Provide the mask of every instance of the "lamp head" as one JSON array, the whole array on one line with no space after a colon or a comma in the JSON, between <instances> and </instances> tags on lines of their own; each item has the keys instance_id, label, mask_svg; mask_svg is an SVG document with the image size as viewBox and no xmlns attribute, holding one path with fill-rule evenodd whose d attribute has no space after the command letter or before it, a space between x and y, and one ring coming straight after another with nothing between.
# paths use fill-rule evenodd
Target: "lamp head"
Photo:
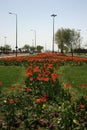
<instances>
[{"instance_id":1,"label":"lamp head","mask_svg":"<svg viewBox=\"0 0 87 130\"><path fill-rule=\"evenodd\" d=\"M12 14L10 11L9 14Z\"/></svg>"},{"instance_id":2,"label":"lamp head","mask_svg":"<svg viewBox=\"0 0 87 130\"><path fill-rule=\"evenodd\" d=\"M56 17L57 15L56 14L52 14L51 17Z\"/></svg>"}]
</instances>

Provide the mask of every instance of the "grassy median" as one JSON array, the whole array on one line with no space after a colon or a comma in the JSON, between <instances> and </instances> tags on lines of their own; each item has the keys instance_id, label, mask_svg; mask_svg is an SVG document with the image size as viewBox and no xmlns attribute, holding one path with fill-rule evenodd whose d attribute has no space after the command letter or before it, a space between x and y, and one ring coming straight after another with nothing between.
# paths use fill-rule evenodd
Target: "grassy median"
<instances>
[{"instance_id":1,"label":"grassy median","mask_svg":"<svg viewBox=\"0 0 87 130\"><path fill-rule=\"evenodd\" d=\"M2 86L1 89L8 88L12 85L24 85L25 77L25 69L23 67L15 66L0 66L0 81L2 82Z\"/></svg>"},{"instance_id":2,"label":"grassy median","mask_svg":"<svg viewBox=\"0 0 87 130\"><path fill-rule=\"evenodd\" d=\"M71 90L70 90L73 96L77 98L78 97L82 95L85 96L87 96L87 65L78 66L74 66L69 65L65 66L61 66L60 68L60 72L59 70L58 72L62 73L62 77L60 77L60 81L62 85L63 83L63 85L67 83L71 85Z\"/></svg>"}]
</instances>

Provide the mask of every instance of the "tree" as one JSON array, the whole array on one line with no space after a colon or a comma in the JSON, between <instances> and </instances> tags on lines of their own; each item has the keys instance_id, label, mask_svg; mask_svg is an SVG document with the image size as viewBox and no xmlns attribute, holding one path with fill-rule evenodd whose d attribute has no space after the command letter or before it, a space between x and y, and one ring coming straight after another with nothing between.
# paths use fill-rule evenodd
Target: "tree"
<instances>
[{"instance_id":1,"label":"tree","mask_svg":"<svg viewBox=\"0 0 87 130\"><path fill-rule=\"evenodd\" d=\"M0 47L1 52L4 53L9 53L7 52L11 51L11 46L6 44L5 45Z\"/></svg>"},{"instance_id":2,"label":"tree","mask_svg":"<svg viewBox=\"0 0 87 130\"><path fill-rule=\"evenodd\" d=\"M36 48L38 52L42 52L41 51L43 48L43 46L38 45Z\"/></svg>"},{"instance_id":3,"label":"tree","mask_svg":"<svg viewBox=\"0 0 87 130\"><path fill-rule=\"evenodd\" d=\"M25 44L22 49L26 52L29 52L30 48L31 47L27 44Z\"/></svg>"},{"instance_id":4,"label":"tree","mask_svg":"<svg viewBox=\"0 0 87 130\"><path fill-rule=\"evenodd\" d=\"M59 46L57 47L61 49L61 53L63 53L64 40L63 37L63 29L59 29L56 33L55 36L55 38L56 44Z\"/></svg>"},{"instance_id":5,"label":"tree","mask_svg":"<svg viewBox=\"0 0 87 130\"><path fill-rule=\"evenodd\" d=\"M61 49L61 52L62 54L65 47L66 46L70 49L68 50L72 50L72 49L77 47L81 38L80 39L80 34L77 30L76 32L75 29L68 29L70 28L66 29L67 28L64 29L62 28L58 30L55 35L55 38L56 44L59 46L57 47Z\"/></svg>"},{"instance_id":6,"label":"tree","mask_svg":"<svg viewBox=\"0 0 87 130\"><path fill-rule=\"evenodd\" d=\"M3 47L1 45L0 47L0 53L4 52L3 51Z\"/></svg>"},{"instance_id":7,"label":"tree","mask_svg":"<svg viewBox=\"0 0 87 130\"><path fill-rule=\"evenodd\" d=\"M31 46L30 49L30 53L33 54L35 52L36 48L37 47Z\"/></svg>"}]
</instances>

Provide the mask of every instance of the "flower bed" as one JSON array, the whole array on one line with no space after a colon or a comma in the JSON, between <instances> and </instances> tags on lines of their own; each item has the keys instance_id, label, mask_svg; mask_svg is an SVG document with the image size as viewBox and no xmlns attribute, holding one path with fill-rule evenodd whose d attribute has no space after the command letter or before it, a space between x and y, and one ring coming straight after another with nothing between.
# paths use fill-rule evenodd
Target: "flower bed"
<instances>
[{"instance_id":1,"label":"flower bed","mask_svg":"<svg viewBox=\"0 0 87 130\"><path fill-rule=\"evenodd\" d=\"M87 63L87 58L80 58L75 56L71 57L73 56L63 56L62 54L62 56L58 54L50 53L42 53L32 56L23 56L13 57L1 58L0 61L0 65L24 65L28 66L29 63L45 63L43 62L53 63L54 65L54 63L58 65L63 65L69 63L73 65L81 65L83 63Z\"/></svg>"},{"instance_id":2,"label":"flower bed","mask_svg":"<svg viewBox=\"0 0 87 130\"><path fill-rule=\"evenodd\" d=\"M0 128L6 130L21 130L51 130L79 130L83 129L85 130L87 127L87 99L83 97L77 100L73 101L73 99L69 91L71 87L70 84L66 84L64 89L59 82L59 81L58 77L63 75L57 73L56 68L58 63L59 64L65 64L70 62L73 60L75 64L81 64L83 60L76 57L75 56L72 60L72 57L62 56L55 54L39 54L39 55L31 57L6 58L1 61L0 59L0 63L3 64L9 65L13 64L18 65L24 65L25 62L26 70L26 74L25 87L19 86L10 86L11 92L9 95L3 95L3 91L0 91L0 106L1 104L0 110L3 117L0 122ZM3 83L1 81L0 83L0 87L1 87ZM83 59L86 63L86 58L85 60Z\"/></svg>"}]
</instances>

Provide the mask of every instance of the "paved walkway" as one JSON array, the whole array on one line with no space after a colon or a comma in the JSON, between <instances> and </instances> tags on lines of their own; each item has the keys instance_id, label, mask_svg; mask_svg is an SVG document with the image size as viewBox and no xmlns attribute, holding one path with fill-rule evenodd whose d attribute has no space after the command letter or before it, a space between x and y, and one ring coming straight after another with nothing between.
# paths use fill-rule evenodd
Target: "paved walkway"
<instances>
[{"instance_id":1,"label":"paved walkway","mask_svg":"<svg viewBox=\"0 0 87 130\"><path fill-rule=\"evenodd\" d=\"M16 57L16 55L14 54L0 54L0 58L12 57ZM25 53L21 54L17 54L17 56L25 56L30 54L28 53Z\"/></svg>"}]
</instances>

